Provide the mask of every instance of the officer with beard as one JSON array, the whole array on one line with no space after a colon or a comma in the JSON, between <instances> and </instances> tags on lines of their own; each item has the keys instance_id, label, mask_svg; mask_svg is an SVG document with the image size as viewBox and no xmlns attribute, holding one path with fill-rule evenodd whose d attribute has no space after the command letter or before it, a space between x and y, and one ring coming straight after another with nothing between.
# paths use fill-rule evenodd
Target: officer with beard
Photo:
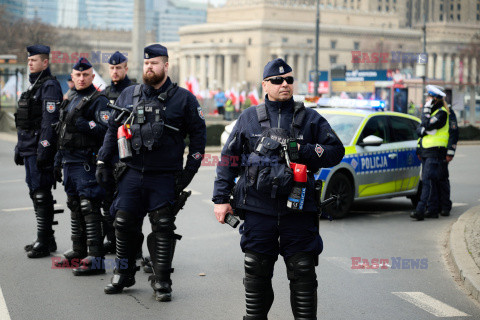
<instances>
[{"instance_id":1,"label":"officer with beard","mask_svg":"<svg viewBox=\"0 0 480 320\"><path fill-rule=\"evenodd\" d=\"M59 135L59 148L55 161L55 173L57 181L61 181L61 169L63 165L64 186L67 197L67 205L71 212L71 227L73 248L65 253L63 259L56 262L56 266L74 266L73 274L79 276L105 273L103 239L101 226L102 220L101 201L106 192L95 181L96 157L104 138L110 113L107 107L108 99L93 86L94 75L92 66L87 59L81 58L73 67L71 75L75 85L75 93L70 100L64 100L61 106L58 129Z\"/></svg>"},{"instance_id":2,"label":"officer with beard","mask_svg":"<svg viewBox=\"0 0 480 320\"><path fill-rule=\"evenodd\" d=\"M53 166L56 149L57 136L51 124L58 122L59 112L59 104L62 100L62 91L59 83L51 73L49 67L49 59L50 47L42 45L34 45L27 47L30 86L26 92L22 93L15 119L18 137L18 142L15 148L14 162L18 165L25 165L26 179L29 190L30 197L33 201L37 222L37 240L30 245L25 246L28 258L37 258L47 256L57 248L52 229L54 210L54 202L51 189L54 183L53 174Z\"/></svg>"},{"instance_id":3,"label":"officer with beard","mask_svg":"<svg viewBox=\"0 0 480 320\"><path fill-rule=\"evenodd\" d=\"M282 255L287 267L287 275L290 282L291 303L294 319L317 319L317 283L315 269L317 259L323 248L323 243L317 227L318 217L318 206L315 200L314 179L313 174L323 167L332 167L339 163L344 155L344 148L342 143L324 118L316 111L293 100L293 76L292 69L283 59L276 59L267 63L264 69L262 86L266 93L265 103L248 108L241 114L222 151L222 159L233 159L217 166L213 194L214 212L218 221L223 224L227 213L233 213L229 200L234 185L234 200L236 211L245 220L239 231L242 235L240 246L245 254L244 264L245 270L244 282L246 297L246 320L256 319L261 320L266 319L274 298L271 280L278 254ZM288 206L292 189L292 173L282 154L283 147L288 150L289 159L298 164L306 165L308 172L305 183L303 209L299 205L296 210ZM240 177L235 186L236 176ZM240 158L243 164L238 165Z\"/></svg>"},{"instance_id":4,"label":"officer with beard","mask_svg":"<svg viewBox=\"0 0 480 320\"><path fill-rule=\"evenodd\" d=\"M152 231L147 238L147 242L152 261L154 274L149 277L157 301L171 301L172 283L170 275L173 271L172 262L176 241L181 237L175 233L175 205L179 195L191 181L200 166L206 143L206 127L202 111L195 97L189 92L173 83L168 76L169 65L167 48L159 44L144 47L143 84L130 87L124 90L117 100L116 105L132 111L130 116L126 115L116 123L117 114L110 119L108 131L98 157L97 181L102 184L111 183L111 169L108 165L113 157L118 154L117 133L120 125L129 124L132 136L130 142L133 150L131 159L127 163L127 168L118 181L118 194L113 204L116 213L115 218L117 267L109 285L104 290L106 294L114 294L122 292L124 288L134 285L137 268L135 258L143 240L143 236L138 227L147 213L152 226ZM188 134L190 142L186 164L183 169L184 140ZM128 267L122 268L121 261L127 261Z\"/></svg>"},{"instance_id":5,"label":"officer with beard","mask_svg":"<svg viewBox=\"0 0 480 320\"><path fill-rule=\"evenodd\" d=\"M109 72L111 79L111 85L105 88L103 92L113 105L123 90L128 87L137 84L130 80L127 74L128 68L127 63L127 59L123 54L117 51L108 59L109 67ZM115 231L113 226L114 218L114 211L111 215L110 209L113 202L114 194L116 187L115 183L107 186L105 186L106 195L102 202L102 207L104 216L103 231L105 237L104 246L106 252L115 253ZM117 162L118 158L113 161Z\"/></svg>"}]
</instances>

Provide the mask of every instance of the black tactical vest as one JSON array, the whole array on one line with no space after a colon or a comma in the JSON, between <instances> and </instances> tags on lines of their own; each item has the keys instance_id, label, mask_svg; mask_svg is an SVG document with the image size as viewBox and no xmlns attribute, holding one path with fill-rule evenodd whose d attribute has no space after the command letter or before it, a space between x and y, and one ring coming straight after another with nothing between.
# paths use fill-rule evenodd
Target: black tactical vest
<instances>
[{"instance_id":1,"label":"black tactical vest","mask_svg":"<svg viewBox=\"0 0 480 320\"><path fill-rule=\"evenodd\" d=\"M103 142L98 141L76 130L75 123L79 116L83 115L84 111L98 98L104 94L102 92L96 91L90 96L82 98L79 104L68 112L67 107L70 102L69 100L64 100L60 107L60 118L58 128L58 132L59 139L58 143L60 149L91 149L97 152Z\"/></svg>"},{"instance_id":2,"label":"black tactical vest","mask_svg":"<svg viewBox=\"0 0 480 320\"><path fill-rule=\"evenodd\" d=\"M136 85L134 90L133 101L132 119L131 124L132 140L131 138L132 148L138 155L142 146L150 150L158 150L162 144L162 137L165 127L166 115L165 113L167 100L172 97L178 88L176 83L172 83L165 92L161 93L156 99L148 100L140 99L141 93L141 85Z\"/></svg>"},{"instance_id":3,"label":"black tactical vest","mask_svg":"<svg viewBox=\"0 0 480 320\"><path fill-rule=\"evenodd\" d=\"M39 130L41 126L43 108L42 101L36 98L36 93L41 86L47 81L56 79L55 77L50 75L42 78L35 82L32 88L22 93L22 94L18 102L18 109L15 115L15 119L16 127L20 129L27 130Z\"/></svg>"}]
</instances>

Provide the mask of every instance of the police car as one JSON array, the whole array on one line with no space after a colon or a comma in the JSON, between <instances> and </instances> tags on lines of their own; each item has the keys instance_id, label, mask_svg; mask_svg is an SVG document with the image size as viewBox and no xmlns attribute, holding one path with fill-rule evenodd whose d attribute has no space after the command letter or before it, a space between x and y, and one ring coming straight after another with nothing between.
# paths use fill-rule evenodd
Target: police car
<instances>
[{"instance_id":1,"label":"police car","mask_svg":"<svg viewBox=\"0 0 480 320\"><path fill-rule=\"evenodd\" d=\"M383 111L383 101L343 99L320 99L315 110L325 117L345 146L345 155L340 164L330 168L322 168L315 174L315 178L323 182L321 200L325 200L334 194L339 196L337 201L324 209L333 219L343 218L348 212L354 200L359 199L378 199L407 196L415 206L419 198L420 188L420 169L421 163L416 154L417 136L416 129L420 122L418 118L402 113ZM234 122L226 127L222 137L226 139L233 128Z\"/></svg>"}]
</instances>

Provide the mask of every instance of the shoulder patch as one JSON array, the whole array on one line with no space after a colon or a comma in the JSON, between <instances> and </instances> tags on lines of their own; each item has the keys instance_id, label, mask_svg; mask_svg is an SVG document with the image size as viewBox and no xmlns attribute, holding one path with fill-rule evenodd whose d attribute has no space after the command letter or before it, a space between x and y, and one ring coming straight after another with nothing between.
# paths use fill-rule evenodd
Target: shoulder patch
<instances>
[{"instance_id":1,"label":"shoulder patch","mask_svg":"<svg viewBox=\"0 0 480 320\"><path fill-rule=\"evenodd\" d=\"M196 160L200 160L202 157L202 155L198 152L197 152L193 154L192 153L192 157Z\"/></svg>"},{"instance_id":2,"label":"shoulder patch","mask_svg":"<svg viewBox=\"0 0 480 320\"><path fill-rule=\"evenodd\" d=\"M198 106L197 108L199 116L201 119L205 120L205 119L201 106Z\"/></svg>"},{"instance_id":3,"label":"shoulder patch","mask_svg":"<svg viewBox=\"0 0 480 320\"><path fill-rule=\"evenodd\" d=\"M47 112L51 113L55 112L56 108L56 103L54 102L46 102L46 108Z\"/></svg>"},{"instance_id":4,"label":"shoulder patch","mask_svg":"<svg viewBox=\"0 0 480 320\"><path fill-rule=\"evenodd\" d=\"M316 154L317 152L318 157L321 157L322 156L324 151L323 147L320 146L322 145L316 144L315 149Z\"/></svg>"},{"instance_id":5,"label":"shoulder patch","mask_svg":"<svg viewBox=\"0 0 480 320\"><path fill-rule=\"evenodd\" d=\"M100 111L100 119L103 123L107 124L110 117L110 112L108 111Z\"/></svg>"},{"instance_id":6,"label":"shoulder patch","mask_svg":"<svg viewBox=\"0 0 480 320\"><path fill-rule=\"evenodd\" d=\"M92 128L96 127L96 123L94 121L90 121L89 123L90 129L94 129Z\"/></svg>"},{"instance_id":7,"label":"shoulder patch","mask_svg":"<svg viewBox=\"0 0 480 320\"><path fill-rule=\"evenodd\" d=\"M40 142L43 147L47 147L51 145L50 144L48 140L44 140Z\"/></svg>"}]
</instances>

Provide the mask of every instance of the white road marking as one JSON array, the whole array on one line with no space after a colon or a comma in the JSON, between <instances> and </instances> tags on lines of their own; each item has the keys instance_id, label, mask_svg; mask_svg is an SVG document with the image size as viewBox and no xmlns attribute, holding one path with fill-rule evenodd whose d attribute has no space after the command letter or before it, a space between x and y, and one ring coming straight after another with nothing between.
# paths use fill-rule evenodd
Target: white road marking
<instances>
[{"instance_id":1,"label":"white road marking","mask_svg":"<svg viewBox=\"0 0 480 320\"><path fill-rule=\"evenodd\" d=\"M26 211L32 211L35 209L32 207L23 207L21 208L15 208L5 209L1 209L1 211L5 212L9 212ZM61 208L64 206L60 204L55 204L54 207L56 209Z\"/></svg>"},{"instance_id":2,"label":"white road marking","mask_svg":"<svg viewBox=\"0 0 480 320\"><path fill-rule=\"evenodd\" d=\"M452 207L459 207L468 205L468 203L454 203L453 202Z\"/></svg>"},{"instance_id":3,"label":"white road marking","mask_svg":"<svg viewBox=\"0 0 480 320\"><path fill-rule=\"evenodd\" d=\"M13 180L6 180L0 181L0 184L9 183L24 182L24 179L15 179Z\"/></svg>"},{"instance_id":4,"label":"white road marking","mask_svg":"<svg viewBox=\"0 0 480 320\"><path fill-rule=\"evenodd\" d=\"M209 204L213 206L215 204L209 199L202 199L202 202Z\"/></svg>"},{"instance_id":5,"label":"white road marking","mask_svg":"<svg viewBox=\"0 0 480 320\"><path fill-rule=\"evenodd\" d=\"M354 273L379 273L374 269L352 269L352 261L350 258L344 257L323 257L323 258L332 263L347 271Z\"/></svg>"},{"instance_id":6,"label":"white road marking","mask_svg":"<svg viewBox=\"0 0 480 320\"><path fill-rule=\"evenodd\" d=\"M9 320L11 319L6 304L1 287L0 288L0 319L5 320Z\"/></svg>"},{"instance_id":7,"label":"white road marking","mask_svg":"<svg viewBox=\"0 0 480 320\"><path fill-rule=\"evenodd\" d=\"M411 303L420 308L438 317L464 317L469 315L434 298L422 292L391 292L395 295L406 301Z\"/></svg>"}]
</instances>

